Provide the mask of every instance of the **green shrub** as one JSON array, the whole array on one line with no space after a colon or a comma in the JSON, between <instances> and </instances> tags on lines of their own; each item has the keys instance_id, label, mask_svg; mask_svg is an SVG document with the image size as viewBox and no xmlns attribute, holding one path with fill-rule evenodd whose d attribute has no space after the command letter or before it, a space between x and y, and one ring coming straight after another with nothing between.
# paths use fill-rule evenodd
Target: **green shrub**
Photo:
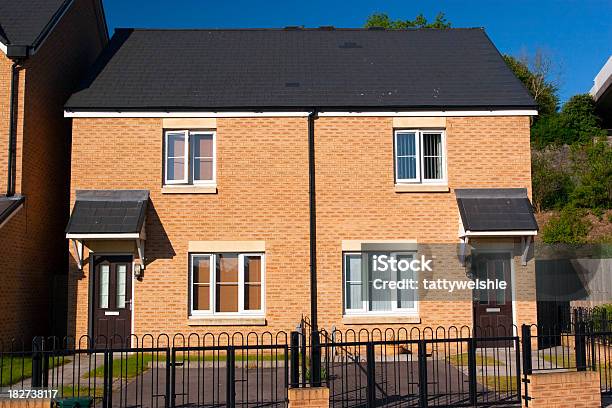
<instances>
[{"instance_id":1,"label":"green shrub","mask_svg":"<svg viewBox=\"0 0 612 408\"><path fill-rule=\"evenodd\" d=\"M550 158L546 155L534 155L532 162L532 179L534 208L539 212L554 209L559 209L568 203L570 193L573 189L573 184L569 175L561 168L551 163Z\"/></svg>"},{"instance_id":2,"label":"green shrub","mask_svg":"<svg viewBox=\"0 0 612 408\"><path fill-rule=\"evenodd\" d=\"M544 227L542 233L542 241L548 244L564 243L569 244L581 244L586 243L587 234L590 231L591 225L589 221L585 219L586 214L586 210L570 207L565 207L560 213L552 217Z\"/></svg>"}]
</instances>

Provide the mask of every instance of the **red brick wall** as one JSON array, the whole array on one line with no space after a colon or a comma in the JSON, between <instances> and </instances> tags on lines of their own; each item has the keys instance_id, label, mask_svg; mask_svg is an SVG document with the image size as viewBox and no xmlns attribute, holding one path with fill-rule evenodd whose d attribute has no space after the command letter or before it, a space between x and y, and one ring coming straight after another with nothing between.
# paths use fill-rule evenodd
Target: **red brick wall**
<instances>
[{"instance_id":1,"label":"red brick wall","mask_svg":"<svg viewBox=\"0 0 612 408\"><path fill-rule=\"evenodd\" d=\"M48 334L52 307L50 300L52 275L65 273L67 264L67 247L63 232L67 221L69 189L71 122L63 117L63 105L88 66L92 64L101 50L104 40L97 28L97 19L93 1L76 1L35 54L27 60L20 74L19 123L17 129L17 193L26 196L25 208L3 228L0 238L0 268L3 272L3 283L0 287L0 294L5 312L0 319L0 333L6 337L17 335L28 337L36 333ZM0 108L1 121L0 177L3 194L6 188L6 141L8 137L8 87L2 86ZM2 55L0 80L3 84L10 75L10 62Z\"/></svg>"},{"instance_id":2,"label":"red brick wall","mask_svg":"<svg viewBox=\"0 0 612 408\"><path fill-rule=\"evenodd\" d=\"M76 189L150 189L152 206L147 219L147 256L149 263L143 280L135 282L135 329L137 334L165 332L198 332L242 330L293 330L302 314L309 315L307 118L217 119L217 143L218 149L217 194L162 194L162 119L74 119L73 131L72 203ZM449 118L447 124L449 181L450 193L396 193L393 184L393 131L391 118L318 118L316 128L319 317L322 327L357 328L362 326L344 324L342 317L342 240L416 239L421 243L457 244L458 212L453 189L463 187L530 187L529 119L519 117ZM187 243L196 240L266 240L267 326L189 326L188 321L188 282ZM471 300L468 296L452 305L437 302L421 302L421 325L471 324ZM72 263L71 271L71 299L70 328L77 334L87 334L88 265L81 274ZM533 262L522 268L515 253L514 263L519 287L535 291ZM519 321L534 322L535 302L527 302L518 309ZM454 277L465 279L465 270L459 266L455 253L450 253L445 261ZM387 323L373 319L369 322L384 327Z\"/></svg>"}]
</instances>

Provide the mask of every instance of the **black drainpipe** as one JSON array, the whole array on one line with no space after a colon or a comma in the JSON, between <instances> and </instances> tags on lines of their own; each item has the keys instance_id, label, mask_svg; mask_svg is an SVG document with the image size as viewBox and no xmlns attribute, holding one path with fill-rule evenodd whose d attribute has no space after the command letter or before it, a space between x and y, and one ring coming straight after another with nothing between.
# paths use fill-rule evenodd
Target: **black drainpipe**
<instances>
[{"instance_id":1,"label":"black drainpipe","mask_svg":"<svg viewBox=\"0 0 612 408\"><path fill-rule=\"evenodd\" d=\"M309 172L309 212L310 218L309 222L310 234L310 272L311 334L312 357L311 360L311 385L316 386L321 386L321 362L320 358L321 354L318 327L317 304L317 271L316 267L317 263L316 238L316 211L315 156L315 121L317 118L317 109L314 107L308 116L308 150Z\"/></svg>"},{"instance_id":2,"label":"black drainpipe","mask_svg":"<svg viewBox=\"0 0 612 408\"><path fill-rule=\"evenodd\" d=\"M15 195L16 175L16 108L18 85L17 86L18 74L18 69L19 61L15 60L13 63L11 68L9 112L9 129L8 152L8 163L7 186L6 196L11 197Z\"/></svg>"}]
</instances>

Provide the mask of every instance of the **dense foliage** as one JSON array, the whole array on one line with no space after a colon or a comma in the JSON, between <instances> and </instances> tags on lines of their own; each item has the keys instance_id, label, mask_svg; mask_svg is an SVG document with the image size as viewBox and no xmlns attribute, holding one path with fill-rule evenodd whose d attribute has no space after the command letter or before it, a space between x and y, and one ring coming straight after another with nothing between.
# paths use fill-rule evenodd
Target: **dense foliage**
<instances>
[{"instance_id":1,"label":"dense foliage","mask_svg":"<svg viewBox=\"0 0 612 408\"><path fill-rule=\"evenodd\" d=\"M601 119L596 115L594 102L592 98L589 94L580 94L572 97L566 102L560 112L555 112L541 115L539 119L534 124L531 131L532 142L534 147L541 149L549 145L568 145L579 144L583 145L589 143L595 138L605 136L605 132L601 127Z\"/></svg>"},{"instance_id":2,"label":"dense foliage","mask_svg":"<svg viewBox=\"0 0 612 408\"><path fill-rule=\"evenodd\" d=\"M380 27L388 29L398 29L421 28L443 29L451 27L451 23L446 20L444 13L439 12L434 21L429 22L422 13L416 16L416 18L412 20L407 19L405 20L398 19L393 21L386 13L376 13L369 16L365 24L365 28L374 27Z\"/></svg>"},{"instance_id":3,"label":"dense foliage","mask_svg":"<svg viewBox=\"0 0 612 408\"><path fill-rule=\"evenodd\" d=\"M531 70L526 59L520 59L507 55L502 56L506 63L518 79L522 82L533 97L536 102L538 109L540 115L549 115L556 112L559 104L559 99L557 95L558 88L556 84L546 78L549 73L548 64L545 57L540 53L536 53Z\"/></svg>"}]
</instances>

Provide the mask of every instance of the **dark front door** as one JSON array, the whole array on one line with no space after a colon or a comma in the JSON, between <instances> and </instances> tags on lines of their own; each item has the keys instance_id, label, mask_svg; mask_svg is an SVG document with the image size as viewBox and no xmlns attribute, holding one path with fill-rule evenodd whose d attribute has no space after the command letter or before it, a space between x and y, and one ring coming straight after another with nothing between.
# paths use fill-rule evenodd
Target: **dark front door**
<instances>
[{"instance_id":1,"label":"dark front door","mask_svg":"<svg viewBox=\"0 0 612 408\"><path fill-rule=\"evenodd\" d=\"M476 337L500 337L513 336L512 295L511 268L511 253L476 253L473 258L472 265L473 276L481 282L491 282L495 283L506 282L506 289L488 287L483 289L475 289L473 302L475 333ZM478 346L499 346L503 344L510 344L510 342L484 342Z\"/></svg>"},{"instance_id":2,"label":"dark front door","mask_svg":"<svg viewBox=\"0 0 612 408\"><path fill-rule=\"evenodd\" d=\"M94 258L93 291L93 306L92 310L93 318L93 335L97 345L111 344L116 345L125 344L131 333L132 287L132 256L98 256Z\"/></svg>"}]
</instances>

